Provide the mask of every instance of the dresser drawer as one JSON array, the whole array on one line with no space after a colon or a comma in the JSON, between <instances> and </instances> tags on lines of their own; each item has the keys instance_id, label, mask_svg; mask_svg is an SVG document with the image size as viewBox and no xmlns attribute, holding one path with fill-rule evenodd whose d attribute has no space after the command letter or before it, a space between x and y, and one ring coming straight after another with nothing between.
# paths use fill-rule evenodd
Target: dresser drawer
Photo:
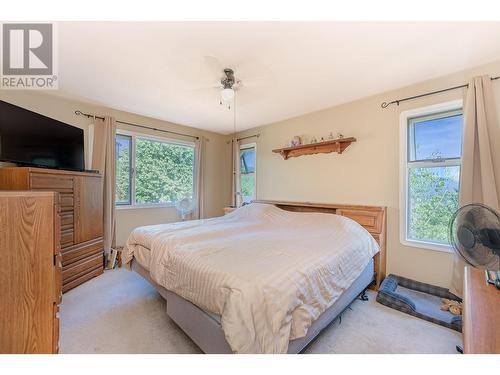
<instances>
[{"instance_id":1,"label":"dresser drawer","mask_svg":"<svg viewBox=\"0 0 500 375\"><path fill-rule=\"evenodd\" d=\"M85 274L67 283L63 284L63 293L97 276L101 275L104 271L103 272L103 267L100 267Z\"/></svg>"},{"instance_id":2,"label":"dresser drawer","mask_svg":"<svg viewBox=\"0 0 500 375\"><path fill-rule=\"evenodd\" d=\"M53 190L62 192L67 191L73 191L73 177L69 176L56 175L31 173L30 176L30 185L31 189Z\"/></svg>"},{"instance_id":3,"label":"dresser drawer","mask_svg":"<svg viewBox=\"0 0 500 375\"><path fill-rule=\"evenodd\" d=\"M72 229L74 224L74 217L73 212L63 212L60 214L60 218L61 230L63 230Z\"/></svg>"},{"instance_id":4,"label":"dresser drawer","mask_svg":"<svg viewBox=\"0 0 500 375\"><path fill-rule=\"evenodd\" d=\"M60 193L60 202L61 210L62 212L66 212L70 211L73 212L74 206L74 197L73 193Z\"/></svg>"},{"instance_id":5,"label":"dresser drawer","mask_svg":"<svg viewBox=\"0 0 500 375\"><path fill-rule=\"evenodd\" d=\"M70 266L66 267L65 268L62 273L63 275L63 284L66 284L71 281L96 268L103 267L103 253L99 251L99 253L88 258L85 258L81 260L76 262Z\"/></svg>"},{"instance_id":6,"label":"dresser drawer","mask_svg":"<svg viewBox=\"0 0 500 375\"><path fill-rule=\"evenodd\" d=\"M73 245L74 241L74 232L73 228L69 228L71 229L61 230L60 242L62 248L67 247Z\"/></svg>"},{"instance_id":7,"label":"dresser drawer","mask_svg":"<svg viewBox=\"0 0 500 375\"><path fill-rule=\"evenodd\" d=\"M82 259L98 253L103 253L103 242L102 238L100 238L95 240L82 243L75 245L62 249L62 260L63 268Z\"/></svg>"}]
</instances>

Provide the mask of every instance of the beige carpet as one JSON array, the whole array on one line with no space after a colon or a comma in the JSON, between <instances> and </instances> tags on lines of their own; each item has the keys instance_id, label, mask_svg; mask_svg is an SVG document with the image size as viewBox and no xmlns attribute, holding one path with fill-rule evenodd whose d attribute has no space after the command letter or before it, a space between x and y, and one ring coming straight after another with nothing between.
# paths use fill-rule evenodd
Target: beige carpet
<instances>
[{"instance_id":1,"label":"beige carpet","mask_svg":"<svg viewBox=\"0 0 500 375\"><path fill-rule=\"evenodd\" d=\"M61 353L200 353L199 349L168 317L165 312L165 302L151 286L137 274L123 269L110 271L64 294L61 309ZM452 330L415 318L378 304L375 300L375 293L369 292L369 302L356 300L342 316L341 323L338 319L323 331L317 339L306 349L305 353L456 353L455 346L462 343L460 334Z\"/></svg>"}]
</instances>

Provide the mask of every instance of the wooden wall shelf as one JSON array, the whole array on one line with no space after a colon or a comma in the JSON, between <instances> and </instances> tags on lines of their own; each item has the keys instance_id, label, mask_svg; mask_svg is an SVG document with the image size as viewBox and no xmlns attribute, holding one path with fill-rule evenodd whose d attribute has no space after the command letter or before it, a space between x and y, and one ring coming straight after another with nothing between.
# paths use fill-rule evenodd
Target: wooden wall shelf
<instances>
[{"instance_id":1,"label":"wooden wall shelf","mask_svg":"<svg viewBox=\"0 0 500 375\"><path fill-rule=\"evenodd\" d=\"M353 142L356 142L356 138L350 137L348 138L342 138L316 143L284 148L272 150L274 153L278 153L286 160L291 157L296 157L305 155L309 155L321 153L327 153L336 152L340 154Z\"/></svg>"}]
</instances>

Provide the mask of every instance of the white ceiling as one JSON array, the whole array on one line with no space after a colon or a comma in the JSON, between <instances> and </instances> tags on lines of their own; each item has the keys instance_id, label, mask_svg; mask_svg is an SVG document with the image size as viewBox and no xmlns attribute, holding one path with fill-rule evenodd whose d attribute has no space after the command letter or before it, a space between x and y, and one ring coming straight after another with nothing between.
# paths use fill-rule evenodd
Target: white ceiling
<instances>
[{"instance_id":1,"label":"white ceiling","mask_svg":"<svg viewBox=\"0 0 500 375\"><path fill-rule=\"evenodd\" d=\"M401 22L397 23L351 22L65 22L59 24L59 93L118 109L221 133L233 132L233 112L219 105L219 94L216 88L225 67L234 68L237 79L242 79L243 87L237 92L237 131L285 119L496 60L500 60L500 23L447 23Z\"/></svg>"}]
</instances>

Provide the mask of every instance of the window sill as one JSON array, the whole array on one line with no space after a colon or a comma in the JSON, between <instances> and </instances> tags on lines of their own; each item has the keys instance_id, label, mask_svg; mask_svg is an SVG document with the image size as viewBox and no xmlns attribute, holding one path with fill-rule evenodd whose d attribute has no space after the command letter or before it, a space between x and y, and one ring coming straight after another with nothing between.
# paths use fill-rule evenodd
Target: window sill
<instances>
[{"instance_id":1,"label":"window sill","mask_svg":"<svg viewBox=\"0 0 500 375\"><path fill-rule=\"evenodd\" d=\"M435 251L443 252L451 254L455 253L454 252L454 248L453 250L452 246L443 244L443 245L439 244L422 241L401 239L400 242L405 246L418 248Z\"/></svg>"},{"instance_id":2,"label":"window sill","mask_svg":"<svg viewBox=\"0 0 500 375\"><path fill-rule=\"evenodd\" d=\"M159 204L139 205L117 205L115 206L116 210L128 210L135 209L154 208L175 208L175 204L171 203L167 203L163 204Z\"/></svg>"}]
</instances>

